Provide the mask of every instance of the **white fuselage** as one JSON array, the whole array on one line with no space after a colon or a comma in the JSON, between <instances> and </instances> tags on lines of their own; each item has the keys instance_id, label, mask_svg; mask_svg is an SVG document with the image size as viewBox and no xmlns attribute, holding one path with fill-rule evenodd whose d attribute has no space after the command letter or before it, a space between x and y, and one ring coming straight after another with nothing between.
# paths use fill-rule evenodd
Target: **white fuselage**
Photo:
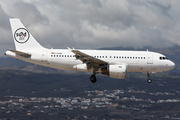
<instances>
[{"instance_id":1,"label":"white fuselage","mask_svg":"<svg viewBox=\"0 0 180 120\"><path fill-rule=\"evenodd\" d=\"M159 53L146 51L125 51L105 50L79 50L82 52L101 60L105 61L109 63L109 65L118 64L122 64L122 63L127 65L127 72L158 72L167 71L172 69L176 66L175 65L172 61L168 60L165 56ZM8 50L5 54L8 56L32 63L49 67L53 68L69 70L78 70L74 68L74 66L79 64L83 64L83 62L75 57L75 54L68 49L48 49L44 48L42 49L25 49L21 52L25 52L31 54L31 58L25 58L14 53ZM87 71L88 73L88 70L84 70Z\"/></svg>"}]
</instances>

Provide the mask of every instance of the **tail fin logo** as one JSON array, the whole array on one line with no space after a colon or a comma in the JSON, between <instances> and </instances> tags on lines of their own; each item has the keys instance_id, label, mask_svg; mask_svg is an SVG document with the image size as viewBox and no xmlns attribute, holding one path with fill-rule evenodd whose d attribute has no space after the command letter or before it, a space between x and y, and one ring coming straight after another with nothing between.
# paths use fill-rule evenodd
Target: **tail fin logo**
<instances>
[{"instance_id":1,"label":"tail fin logo","mask_svg":"<svg viewBox=\"0 0 180 120\"><path fill-rule=\"evenodd\" d=\"M24 43L28 41L30 36L28 31L27 30L23 28L20 28L16 30L14 34L14 36L15 40L19 43Z\"/></svg>"}]
</instances>

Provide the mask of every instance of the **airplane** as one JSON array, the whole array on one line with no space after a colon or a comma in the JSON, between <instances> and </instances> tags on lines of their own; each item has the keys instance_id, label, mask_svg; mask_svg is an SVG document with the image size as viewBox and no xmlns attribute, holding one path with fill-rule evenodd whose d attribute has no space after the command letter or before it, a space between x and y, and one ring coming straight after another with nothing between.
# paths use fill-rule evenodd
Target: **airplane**
<instances>
[{"instance_id":1,"label":"airplane","mask_svg":"<svg viewBox=\"0 0 180 120\"><path fill-rule=\"evenodd\" d=\"M91 82L94 83L97 81L96 74L101 73L104 75L107 75L112 78L119 79L126 79L126 72L143 72L147 73L148 78L146 82L151 83L150 74L153 73L167 71L171 70L176 66L173 62L167 59L167 57L162 54L156 52L144 51L128 51L122 50L118 51L114 50L87 50L70 48L64 49L48 49L41 46L18 18L13 18L9 19L12 31L14 41L15 45L15 50L11 49L5 52L5 55L11 57L24 61L44 66L52 68L67 70L81 71L88 72L92 72L92 75L90 77Z\"/></svg>"}]
</instances>

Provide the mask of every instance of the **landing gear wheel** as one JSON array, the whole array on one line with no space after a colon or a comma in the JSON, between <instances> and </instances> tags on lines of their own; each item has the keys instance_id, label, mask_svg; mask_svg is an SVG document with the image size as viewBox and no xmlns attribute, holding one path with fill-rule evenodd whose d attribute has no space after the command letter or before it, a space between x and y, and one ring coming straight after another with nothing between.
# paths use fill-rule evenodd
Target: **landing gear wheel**
<instances>
[{"instance_id":1,"label":"landing gear wheel","mask_svg":"<svg viewBox=\"0 0 180 120\"><path fill-rule=\"evenodd\" d=\"M150 73L148 71L147 75L148 79L147 82L150 83L153 81L150 79Z\"/></svg>"},{"instance_id":2,"label":"landing gear wheel","mask_svg":"<svg viewBox=\"0 0 180 120\"><path fill-rule=\"evenodd\" d=\"M147 82L150 83L153 81L150 79L148 79Z\"/></svg>"},{"instance_id":3,"label":"landing gear wheel","mask_svg":"<svg viewBox=\"0 0 180 120\"><path fill-rule=\"evenodd\" d=\"M96 78L95 74L94 76L93 74L90 78L91 82L94 83L97 81Z\"/></svg>"}]
</instances>

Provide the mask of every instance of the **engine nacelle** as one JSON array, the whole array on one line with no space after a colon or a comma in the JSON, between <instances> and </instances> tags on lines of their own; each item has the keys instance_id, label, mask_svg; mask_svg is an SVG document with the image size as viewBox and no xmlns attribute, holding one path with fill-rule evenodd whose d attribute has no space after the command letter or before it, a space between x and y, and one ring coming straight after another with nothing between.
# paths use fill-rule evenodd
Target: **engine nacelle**
<instances>
[{"instance_id":1,"label":"engine nacelle","mask_svg":"<svg viewBox=\"0 0 180 120\"><path fill-rule=\"evenodd\" d=\"M92 70L87 68L87 65L85 64L79 64L72 67L77 71L78 71L91 72Z\"/></svg>"},{"instance_id":2,"label":"engine nacelle","mask_svg":"<svg viewBox=\"0 0 180 120\"><path fill-rule=\"evenodd\" d=\"M117 65L109 65L109 76L112 78L120 79L124 79L126 77L127 65L119 65L115 64Z\"/></svg>"}]
</instances>

